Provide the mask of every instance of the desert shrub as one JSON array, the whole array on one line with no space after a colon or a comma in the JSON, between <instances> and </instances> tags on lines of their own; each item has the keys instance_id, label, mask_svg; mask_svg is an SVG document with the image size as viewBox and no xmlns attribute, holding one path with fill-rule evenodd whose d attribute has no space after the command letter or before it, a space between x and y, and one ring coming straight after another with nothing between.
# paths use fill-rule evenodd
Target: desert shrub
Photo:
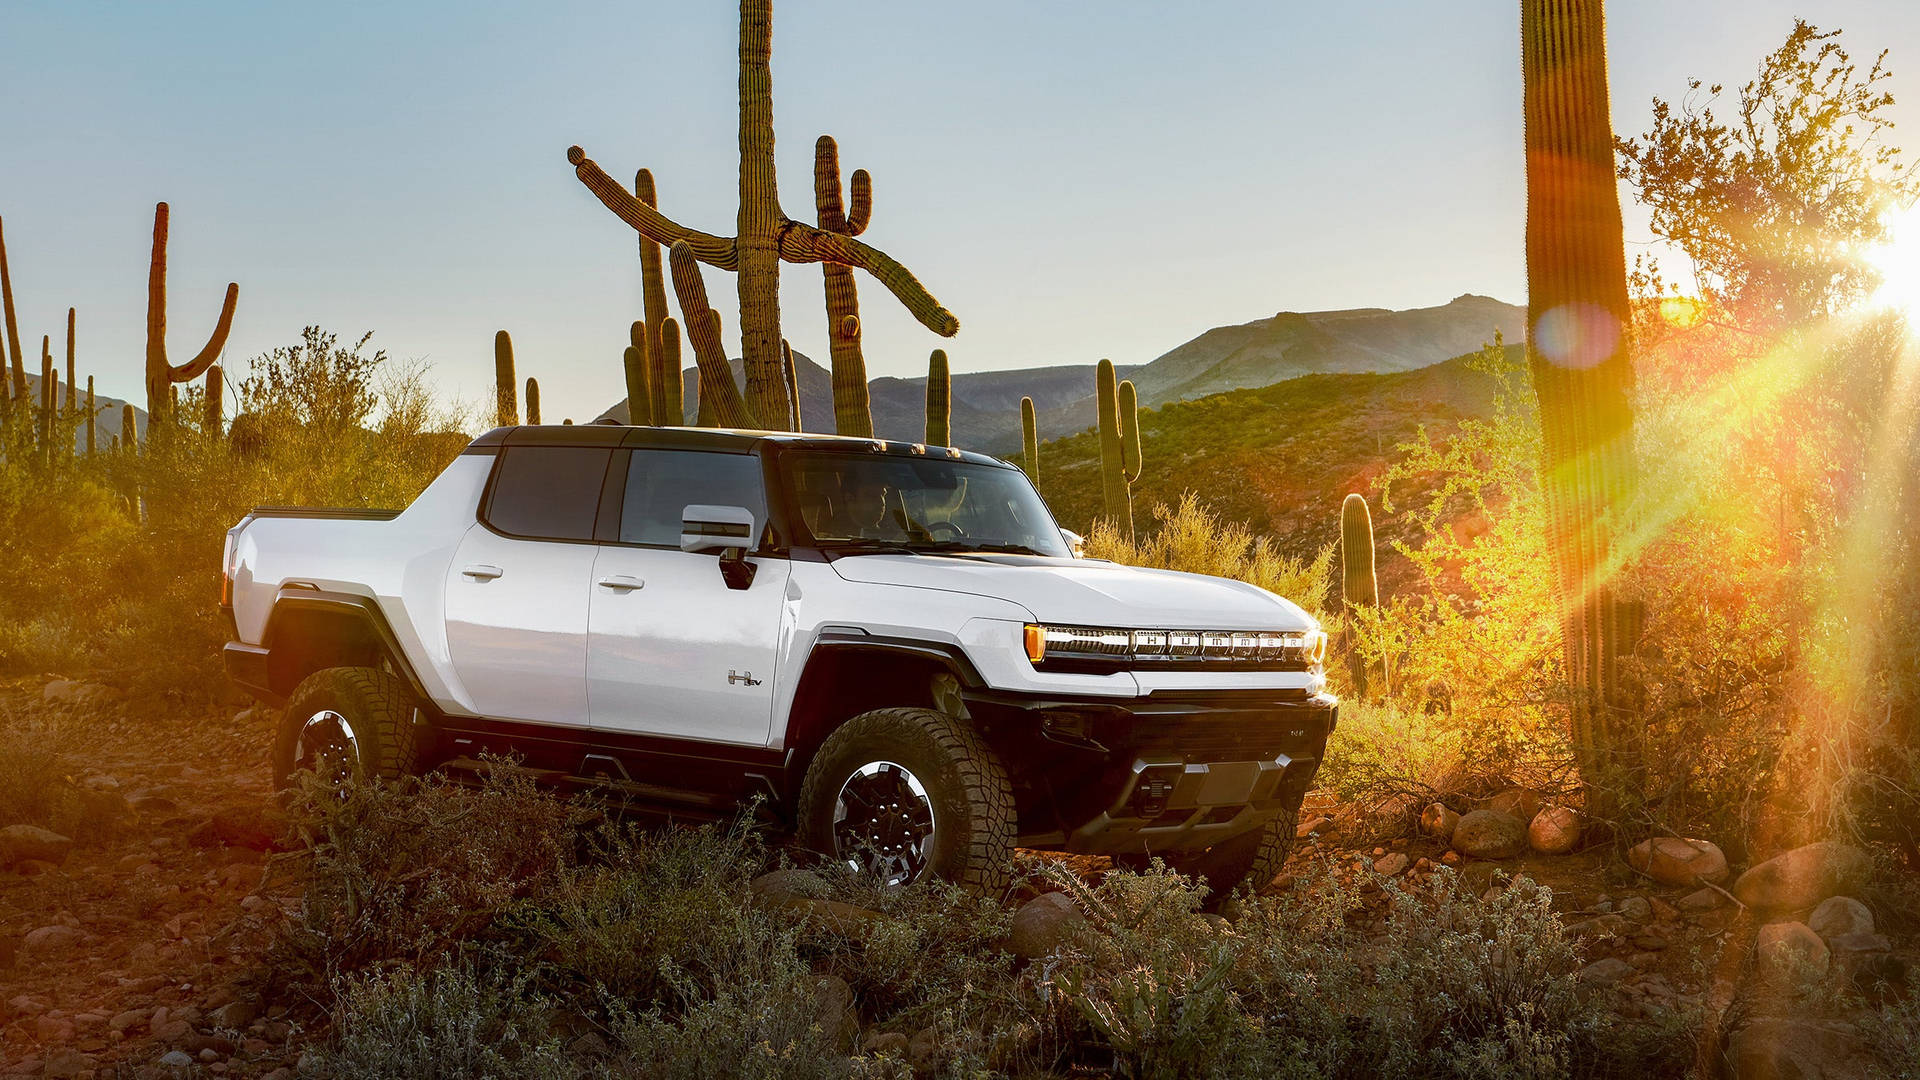
<instances>
[{"instance_id":1,"label":"desert shrub","mask_svg":"<svg viewBox=\"0 0 1920 1080\"><path fill-rule=\"evenodd\" d=\"M997 898L976 896L943 881L905 890L887 890L872 879L832 866L820 869L829 897L882 913L887 918L877 924L857 951L838 947L838 936L812 935L802 940L802 949L848 983L867 1008L899 1025L922 1026L944 1014L976 1018L991 1024L1021 1022L1023 1013L1007 991L1013 975L1013 960L1004 947L1011 928L1011 911Z\"/></svg>"},{"instance_id":2,"label":"desert shrub","mask_svg":"<svg viewBox=\"0 0 1920 1080\"><path fill-rule=\"evenodd\" d=\"M686 1005L674 1014L658 1008L635 1013L616 1007L611 1028L620 1053L613 1071L622 1076L695 1080L708 1078L827 1080L853 1075L854 1067L820 1027L815 977L792 950L773 953L757 977L714 988L701 996L686 986Z\"/></svg>"},{"instance_id":3,"label":"desert shrub","mask_svg":"<svg viewBox=\"0 0 1920 1080\"><path fill-rule=\"evenodd\" d=\"M473 788L443 778L331 785L305 773L294 806L294 826L307 842L302 904L280 932L278 950L281 961L322 981L376 963L402 959L423 966L487 930L511 905L549 890L572 856L575 807L533 786L533 781L508 769L493 769Z\"/></svg>"},{"instance_id":4,"label":"desert shrub","mask_svg":"<svg viewBox=\"0 0 1920 1080\"><path fill-rule=\"evenodd\" d=\"M1174 508L1158 505L1151 510L1155 525L1136 540L1121 536L1105 518L1096 521L1086 542L1087 555L1132 565L1227 577L1255 585L1290 600L1315 616L1325 611L1330 589L1331 546L1309 561L1282 554L1267 537L1256 537L1245 525L1224 520L1204 506L1197 495L1189 491Z\"/></svg>"},{"instance_id":5,"label":"desert shrub","mask_svg":"<svg viewBox=\"0 0 1920 1080\"><path fill-rule=\"evenodd\" d=\"M67 778L80 743L72 727L39 714L29 716L0 706L0 825L27 824L49 827L58 824L66 806L72 802L72 784Z\"/></svg>"},{"instance_id":6,"label":"desert shrub","mask_svg":"<svg viewBox=\"0 0 1920 1080\"><path fill-rule=\"evenodd\" d=\"M550 1080L584 1075L561 1052L558 1040L549 1033L544 1002L530 994L524 980L482 975L465 965L421 971L408 967L344 979L339 985L334 1038L318 1050L318 1074L338 1080L381 1080L401 1076L425 1080Z\"/></svg>"}]
</instances>

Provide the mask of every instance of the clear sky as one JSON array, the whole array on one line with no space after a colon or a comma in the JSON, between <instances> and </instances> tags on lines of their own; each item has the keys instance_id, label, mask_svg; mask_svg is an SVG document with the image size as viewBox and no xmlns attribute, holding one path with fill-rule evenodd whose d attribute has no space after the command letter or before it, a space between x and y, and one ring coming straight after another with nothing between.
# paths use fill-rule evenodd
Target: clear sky
<instances>
[{"instance_id":1,"label":"clear sky","mask_svg":"<svg viewBox=\"0 0 1920 1080\"><path fill-rule=\"evenodd\" d=\"M522 374L540 378L547 418L590 416L624 394L618 357L640 302L635 237L575 181L564 154L576 142L619 179L652 167L664 211L695 228L732 233L736 198L735 6L722 0L508 3L481 0L327 4L7 0L0 21L0 202L28 352L78 307L80 368L111 394L138 398L152 204L172 203L170 346L177 362L205 342L227 281L241 284L228 368L316 323L428 362L445 392L476 402L490 394L493 331L512 331ZM907 264L963 322L958 339L936 340L867 278L861 282L870 375L921 375L931 347L948 347L956 372L1100 359L1142 363L1209 327L1292 309L1440 304L1465 291L1524 301L1517 5L1508 0L1382 0L1373 3L780 0L774 34L775 113L783 204L793 218L812 221L811 146L823 131L840 140L844 170L870 169L876 196L868 240ZM1920 4L1851 0L1795 5L1777 0L1617 0L1609 6L1615 125L1626 134L1645 128L1650 95L1678 96L1688 75L1738 84L1803 11L1862 54L1890 47L1901 118L1920 117ZM818 268L784 268L783 323L796 348L824 360L825 320ZM733 310L730 274L708 272L716 308Z\"/></svg>"}]
</instances>

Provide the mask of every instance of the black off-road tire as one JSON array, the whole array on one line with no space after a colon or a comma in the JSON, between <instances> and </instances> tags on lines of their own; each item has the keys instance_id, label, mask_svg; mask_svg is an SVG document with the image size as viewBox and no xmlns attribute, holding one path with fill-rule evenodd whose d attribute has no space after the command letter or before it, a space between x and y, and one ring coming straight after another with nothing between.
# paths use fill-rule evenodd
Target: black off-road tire
<instances>
[{"instance_id":1,"label":"black off-road tire","mask_svg":"<svg viewBox=\"0 0 1920 1080\"><path fill-rule=\"evenodd\" d=\"M1256 893L1263 891L1283 869L1295 843L1299 810L1297 802L1260 829L1228 840L1198 853L1168 855L1165 859L1169 867L1183 874L1203 878L1209 891L1209 906L1217 906L1244 885Z\"/></svg>"},{"instance_id":2,"label":"black off-road tire","mask_svg":"<svg viewBox=\"0 0 1920 1080\"><path fill-rule=\"evenodd\" d=\"M415 773L418 763L418 748L412 720L415 706L410 688L399 678L375 668L338 667L316 671L301 682L290 697L277 730L272 762L276 788L283 790L292 785L302 732L311 718L328 710L339 714L351 724L357 751L355 764L362 777L391 779Z\"/></svg>"},{"instance_id":3,"label":"black off-road tire","mask_svg":"<svg viewBox=\"0 0 1920 1080\"><path fill-rule=\"evenodd\" d=\"M994 752L968 723L927 708L887 708L860 714L828 736L806 772L800 795L797 818L799 838L808 848L831 856L835 854L834 817L842 786L863 766L889 760L907 768L925 787L935 814L932 850L923 874L941 877L982 895L999 896L1009 883L1016 824L1014 801L1006 770Z\"/></svg>"}]
</instances>

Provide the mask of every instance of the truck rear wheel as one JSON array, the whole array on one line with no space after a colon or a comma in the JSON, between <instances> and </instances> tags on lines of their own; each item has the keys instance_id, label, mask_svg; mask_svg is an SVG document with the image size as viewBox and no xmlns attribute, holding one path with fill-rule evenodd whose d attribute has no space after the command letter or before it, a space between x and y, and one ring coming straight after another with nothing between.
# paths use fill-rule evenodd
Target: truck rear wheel
<instances>
[{"instance_id":1,"label":"truck rear wheel","mask_svg":"<svg viewBox=\"0 0 1920 1080\"><path fill-rule=\"evenodd\" d=\"M987 895L998 895L1008 883L1015 830L1014 799L1004 766L971 726L943 713L923 708L888 708L861 714L840 727L824 742L805 775L798 807L799 834L806 845L897 887L935 876Z\"/></svg>"},{"instance_id":2,"label":"truck rear wheel","mask_svg":"<svg viewBox=\"0 0 1920 1080\"><path fill-rule=\"evenodd\" d=\"M375 668L341 667L319 670L301 681L290 697L277 732L273 760L275 786L283 790L292 785L297 770L323 768L334 770L338 780L350 773L366 778L392 779L416 771L418 755L412 719L414 708L411 691L402 680Z\"/></svg>"}]
</instances>

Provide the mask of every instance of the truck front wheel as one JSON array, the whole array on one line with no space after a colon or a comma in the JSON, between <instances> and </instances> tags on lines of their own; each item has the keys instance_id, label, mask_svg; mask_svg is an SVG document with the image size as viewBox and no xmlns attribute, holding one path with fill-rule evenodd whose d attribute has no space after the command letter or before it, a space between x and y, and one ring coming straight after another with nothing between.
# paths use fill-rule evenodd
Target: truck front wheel
<instances>
[{"instance_id":1,"label":"truck front wheel","mask_svg":"<svg viewBox=\"0 0 1920 1080\"><path fill-rule=\"evenodd\" d=\"M969 725L943 713L923 708L888 708L861 714L841 726L824 742L805 775L798 807L799 836L807 846L896 887L931 877L945 878L981 894L996 895L1007 887L1015 828L1014 802L1006 771L994 753Z\"/></svg>"},{"instance_id":2,"label":"truck front wheel","mask_svg":"<svg viewBox=\"0 0 1920 1080\"><path fill-rule=\"evenodd\" d=\"M298 770L330 769L337 780L351 774L366 778L395 778L416 771L417 749L412 721L413 703L411 691L402 680L374 668L340 667L319 670L302 680L291 695L277 731L273 757L274 778L277 789L290 787Z\"/></svg>"}]
</instances>

